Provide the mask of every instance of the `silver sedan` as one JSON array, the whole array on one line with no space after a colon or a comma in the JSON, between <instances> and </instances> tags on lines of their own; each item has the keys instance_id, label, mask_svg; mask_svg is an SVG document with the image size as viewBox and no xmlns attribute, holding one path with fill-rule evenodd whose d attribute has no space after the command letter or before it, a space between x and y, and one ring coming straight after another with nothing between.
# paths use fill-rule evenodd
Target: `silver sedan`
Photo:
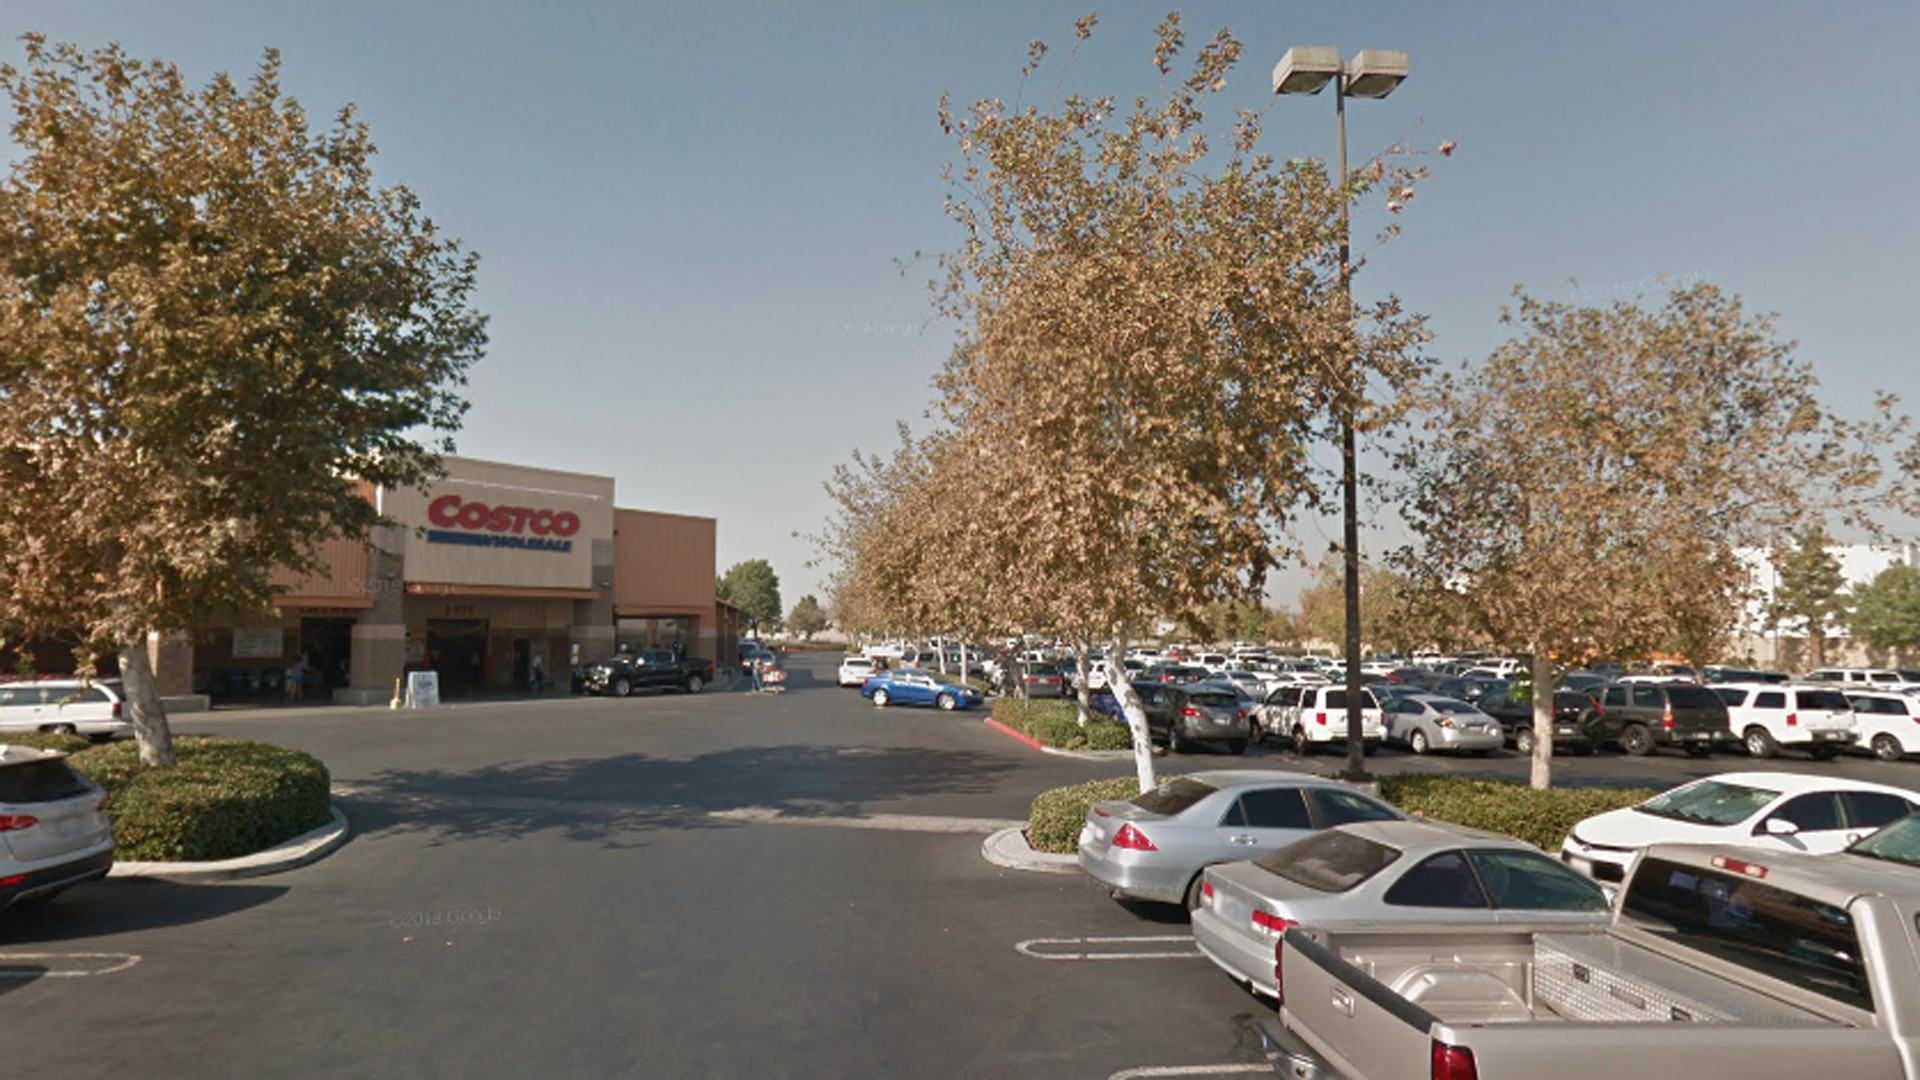
<instances>
[{"instance_id":1,"label":"silver sedan","mask_svg":"<svg viewBox=\"0 0 1920 1080\"><path fill-rule=\"evenodd\" d=\"M1484 755L1505 746L1504 730L1497 720L1465 701L1433 694L1415 693L1398 697L1384 709L1388 740L1401 743L1417 754L1435 750L1464 751Z\"/></svg>"},{"instance_id":2,"label":"silver sedan","mask_svg":"<svg viewBox=\"0 0 1920 1080\"><path fill-rule=\"evenodd\" d=\"M1202 877L1200 906L1192 912L1192 931L1200 950L1233 978L1273 997L1276 946L1289 926L1328 927L1341 924L1409 922L1466 925L1597 925L1610 917L1609 902L1598 886L1530 845L1515 839L1441 822L1404 820L1362 823L1328 830L1254 860L1209 867Z\"/></svg>"},{"instance_id":3,"label":"silver sedan","mask_svg":"<svg viewBox=\"0 0 1920 1080\"><path fill-rule=\"evenodd\" d=\"M1196 906L1199 899L1200 874L1208 865L1250 858L1282 847L1325 828L1348 822L1403 819L1401 810L1333 781L1298 773L1252 770L1219 770L1180 776L1132 799L1100 802L1090 806L1079 840L1078 861L1082 869L1118 897Z\"/></svg>"}]
</instances>

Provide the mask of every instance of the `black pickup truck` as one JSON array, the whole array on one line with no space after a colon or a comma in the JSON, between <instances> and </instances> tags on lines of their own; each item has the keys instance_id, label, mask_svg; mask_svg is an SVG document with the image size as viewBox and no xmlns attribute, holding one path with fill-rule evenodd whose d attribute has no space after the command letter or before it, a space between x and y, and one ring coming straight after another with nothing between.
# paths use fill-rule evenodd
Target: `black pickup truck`
<instances>
[{"instance_id":1,"label":"black pickup truck","mask_svg":"<svg viewBox=\"0 0 1920 1080\"><path fill-rule=\"evenodd\" d=\"M658 649L632 653L621 653L588 665L585 671L584 688L588 693L625 697L638 690L684 690L689 693L700 693L714 678L714 661L689 657L677 659L671 650Z\"/></svg>"}]
</instances>

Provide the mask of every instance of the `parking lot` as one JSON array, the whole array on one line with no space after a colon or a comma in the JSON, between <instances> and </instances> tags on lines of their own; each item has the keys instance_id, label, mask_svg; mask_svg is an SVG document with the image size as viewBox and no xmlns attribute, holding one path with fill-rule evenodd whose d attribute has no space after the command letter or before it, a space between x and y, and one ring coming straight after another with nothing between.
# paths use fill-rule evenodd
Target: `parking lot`
<instances>
[{"instance_id":1,"label":"parking lot","mask_svg":"<svg viewBox=\"0 0 1920 1080\"><path fill-rule=\"evenodd\" d=\"M1182 912L1119 904L1078 876L1005 870L980 858L985 835L1025 816L1032 795L1049 787L1132 771L1124 756L1089 761L1038 752L980 723L982 714L874 707L835 685L827 657L794 659L791 691L781 695L726 693L461 704L428 713L325 709L180 717L176 730L266 739L315 752L329 763L355 838L323 862L277 876L202 886L111 879L0 922L0 992L12 1021L9 1072L90 1076L645 1077L1089 1077L1235 1074L1264 1067L1239 1020L1265 1007L1195 954ZM1610 753L1558 763L1563 781L1660 785L1748 764L1738 756L1629 758ZM1242 759L1211 753L1161 758L1163 772L1239 763L1333 771L1341 759L1256 747ZM1382 750L1369 767L1525 776L1519 757L1442 759ZM1900 783L1914 766L1850 758L1826 765L1783 757L1767 767L1837 771Z\"/></svg>"}]
</instances>

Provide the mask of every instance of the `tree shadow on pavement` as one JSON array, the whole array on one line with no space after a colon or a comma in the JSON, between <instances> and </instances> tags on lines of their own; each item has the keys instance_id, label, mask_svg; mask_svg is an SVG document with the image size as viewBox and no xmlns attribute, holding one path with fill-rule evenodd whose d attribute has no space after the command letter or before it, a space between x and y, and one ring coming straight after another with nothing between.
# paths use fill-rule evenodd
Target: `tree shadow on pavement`
<instances>
[{"instance_id":1,"label":"tree shadow on pavement","mask_svg":"<svg viewBox=\"0 0 1920 1080\"><path fill-rule=\"evenodd\" d=\"M150 879L110 878L103 881L79 885L41 907L7 912L0 922L0 951L24 944L69 941L186 925L215 920L270 902L289 891L287 887L220 882L203 885L183 884ZM9 980L0 977L0 988Z\"/></svg>"},{"instance_id":2,"label":"tree shadow on pavement","mask_svg":"<svg viewBox=\"0 0 1920 1080\"><path fill-rule=\"evenodd\" d=\"M437 843L465 838L512 838L557 828L570 841L625 847L638 846L637 832L661 829L729 828L742 823L720 815L733 811L807 819L862 817L869 806L905 796L988 793L1014 765L1002 757L969 751L944 751L918 747L862 748L857 754L833 747L788 745L731 749L688 759L661 759L641 754L551 762L494 765L473 771L389 770L374 775L366 786L348 786L337 795L359 836L412 832L432 834Z\"/></svg>"}]
</instances>

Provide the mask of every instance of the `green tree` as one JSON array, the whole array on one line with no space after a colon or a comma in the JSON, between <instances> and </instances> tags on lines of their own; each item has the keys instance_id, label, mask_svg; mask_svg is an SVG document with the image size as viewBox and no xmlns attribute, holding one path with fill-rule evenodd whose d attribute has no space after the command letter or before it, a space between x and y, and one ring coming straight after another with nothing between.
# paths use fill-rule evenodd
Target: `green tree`
<instances>
[{"instance_id":1,"label":"green tree","mask_svg":"<svg viewBox=\"0 0 1920 1080\"><path fill-rule=\"evenodd\" d=\"M370 132L347 106L324 132L310 131L306 112L279 88L279 55L271 49L244 84L222 75L193 90L171 64L133 60L115 46L89 52L26 35L24 68L0 64L0 88L13 109L11 166L0 186L0 395L8 410L0 441L0 634L73 637L83 660L117 651L143 764L172 765L172 740L146 651L151 634L194 633L216 618L266 611L275 567L316 570L319 542L365 535L378 518L363 486L414 486L434 475L466 408L457 391L486 346L485 319L470 306L478 259L437 231L407 188L374 186Z\"/></svg>"},{"instance_id":2,"label":"green tree","mask_svg":"<svg viewBox=\"0 0 1920 1080\"><path fill-rule=\"evenodd\" d=\"M816 634L826 629L829 623L825 610L813 594L801 596L787 616L787 626L789 630L809 640Z\"/></svg>"},{"instance_id":3,"label":"green tree","mask_svg":"<svg viewBox=\"0 0 1920 1080\"><path fill-rule=\"evenodd\" d=\"M735 564L717 579L716 592L721 599L739 608L750 622L765 632L778 631L782 625L782 603L779 590L779 578L766 559L752 559Z\"/></svg>"},{"instance_id":4,"label":"green tree","mask_svg":"<svg viewBox=\"0 0 1920 1080\"><path fill-rule=\"evenodd\" d=\"M1808 640L1810 665L1816 668L1826 666L1828 630L1845 625L1847 614L1846 583L1837 558L1831 552L1831 538L1821 525L1812 525L1795 531L1787 544L1771 552L1771 563L1777 576L1772 599L1765 610L1771 628L1804 632Z\"/></svg>"},{"instance_id":5,"label":"green tree","mask_svg":"<svg viewBox=\"0 0 1920 1080\"><path fill-rule=\"evenodd\" d=\"M1771 318L1747 316L1737 299L1705 285L1672 293L1655 311L1625 301L1607 309L1568 306L1524 296L1502 317L1515 336L1484 363L1441 382L1434 392L1428 428L1401 457L1409 482L1407 518L1418 541L1395 558L1421 589L1488 636L1496 647L1532 655L1536 740L1531 782L1549 785L1554 664L1669 651L1700 661L1740 616L1747 581L1736 549L1761 545L1811 516L1858 509L1881 480L1879 449L1904 425L1885 414L1868 424L1842 423L1821 406L1811 369L1773 336Z\"/></svg>"},{"instance_id":6,"label":"green tree","mask_svg":"<svg viewBox=\"0 0 1920 1080\"><path fill-rule=\"evenodd\" d=\"M1894 565L1879 573L1872 581L1853 590L1847 624L1853 634L1874 648L1894 650L1902 656L1920 648L1920 569L1905 565Z\"/></svg>"}]
</instances>

